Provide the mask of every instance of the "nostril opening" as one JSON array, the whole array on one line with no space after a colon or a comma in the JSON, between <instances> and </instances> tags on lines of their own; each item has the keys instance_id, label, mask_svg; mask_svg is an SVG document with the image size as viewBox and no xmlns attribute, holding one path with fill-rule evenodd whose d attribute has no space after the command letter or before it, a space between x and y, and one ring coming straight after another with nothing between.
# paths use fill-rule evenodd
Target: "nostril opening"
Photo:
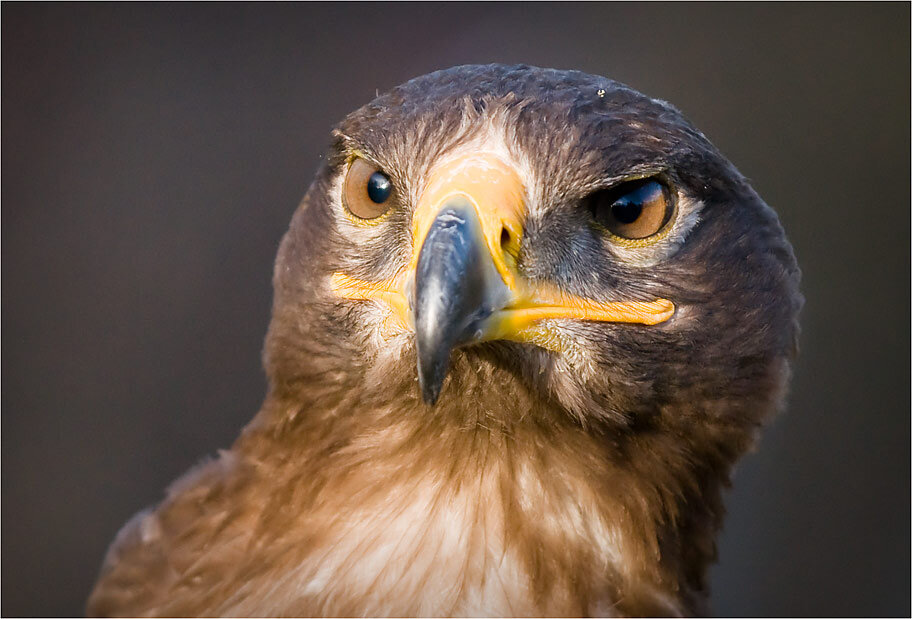
<instances>
[{"instance_id":1,"label":"nostril opening","mask_svg":"<svg viewBox=\"0 0 912 619\"><path fill-rule=\"evenodd\" d=\"M501 237L500 242L502 249L506 251L509 245L511 240L511 236L509 232L506 228L502 228Z\"/></svg>"}]
</instances>

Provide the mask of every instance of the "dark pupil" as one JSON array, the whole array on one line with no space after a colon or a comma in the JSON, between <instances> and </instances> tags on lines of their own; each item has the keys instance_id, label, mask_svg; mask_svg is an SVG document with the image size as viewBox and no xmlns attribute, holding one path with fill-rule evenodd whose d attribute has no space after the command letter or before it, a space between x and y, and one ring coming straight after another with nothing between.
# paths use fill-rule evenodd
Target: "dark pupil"
<instances>
[{"instance_id":1,"label":"dark pupil","mask_svg":"<svg viewBox=\"0 0 912 619\"><path fill-rule=\"evenodd\" d=\"M628 197L624 197L615 202L611 208L614 218L619 222L623 224L629 224L634 222L641 215L643 208L642 202L632 200Z\"/></svg>"},{"instance_id":2,"label":"dark pupil","mask_svg":"<svg viewBox=\"0 0 912 619\"><path fill-rule=\"evenodd\" d=\"M375 203L379 204L384 202L389 198L392 188L390 180L387 176L380 172L375 172L368 178L367 189L367 193L370 199Z\"/></svg>"}]
</instances>

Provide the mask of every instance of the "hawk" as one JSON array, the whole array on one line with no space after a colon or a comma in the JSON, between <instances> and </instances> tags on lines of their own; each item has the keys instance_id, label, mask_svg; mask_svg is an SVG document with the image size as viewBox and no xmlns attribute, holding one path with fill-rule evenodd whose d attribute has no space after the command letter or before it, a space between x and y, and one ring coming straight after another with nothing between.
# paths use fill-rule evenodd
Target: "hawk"
<instances>
[{"instance_id":1,"label":"hawk","mask_svg":"<svg viewBox=\"0 0 912 619\"><path fill-rule=\"evenodd\" d=\"M459 66L412 79L349 115L334 131L331 145L279 248L274 274L274 306L263 354L269 389L261 409L231 448L172 483L162 503L133 517L112 543L86 610L92 615L458 615L678 615L707 613L707 571L723 512L721 494L736 460L752 445L758 429L782 404L798 335L799 269L777 217L730 162L672 106L600 76L524 66Z\"/></svg>"}]
</instances>

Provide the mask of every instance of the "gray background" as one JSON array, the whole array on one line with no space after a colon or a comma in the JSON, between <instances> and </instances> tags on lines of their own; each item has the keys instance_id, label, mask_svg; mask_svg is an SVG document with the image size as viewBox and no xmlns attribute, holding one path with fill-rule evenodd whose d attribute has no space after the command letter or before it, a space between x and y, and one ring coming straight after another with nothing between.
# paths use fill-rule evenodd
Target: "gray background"
<instances>
[{"instance_id":1,"label":"gray background","mask_svg":"<svg viewBox=\"0 0 912 619\"><path fill-rule=\"evenodd\" d=\"M333 123L383 90L430 70L467 62L522 62L607 75L677 105L725 152L780 214L804 271L803 354L797 366L789 407L737 471L713 582L715 612L740 615L908 615L910 611L909 186L909 4L569 5L29 5L4 3L2 15L2 613L19 615L80 613L107 544L131 513L161 498L165 485L206 454L227 446L257 409L265 388L259 357L271 303L270 275L277 245L316 168Z\"/></svg>"}]
</instances>

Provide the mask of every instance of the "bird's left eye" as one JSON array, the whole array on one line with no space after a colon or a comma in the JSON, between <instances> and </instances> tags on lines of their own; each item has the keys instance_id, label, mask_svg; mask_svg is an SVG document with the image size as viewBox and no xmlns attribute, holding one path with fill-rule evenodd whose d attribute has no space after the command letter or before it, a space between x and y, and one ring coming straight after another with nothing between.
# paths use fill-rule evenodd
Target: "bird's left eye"
<instances>
[{"instance_id":1,"label":"bird's left eye","mask_svg":"<svg viewBox=\"0 0 912 619\"><path fill-rule=\"evenodd\" d=\"M387 212L392 202L391 197L394 190L391 180L382 170L360 158L356 158L351 162L344 181L342 193L344 207L352 214L360 219L376 219Z\"/></svg>"},{"instance_id":2,"label":"bird's left eye","mask_svg":"<svg viewBox=\"0 0 912 619\"><path fill-rule=\"evenodd\" d=\"M597 192L589 197L588 202L594 219L616 237L628 240L636 240L645 239L654 235L664 228L673 214L674 206L670 192L666 185L655 179L639 179L623 183L618 186Z\"/></svg>"}]
</instances>

